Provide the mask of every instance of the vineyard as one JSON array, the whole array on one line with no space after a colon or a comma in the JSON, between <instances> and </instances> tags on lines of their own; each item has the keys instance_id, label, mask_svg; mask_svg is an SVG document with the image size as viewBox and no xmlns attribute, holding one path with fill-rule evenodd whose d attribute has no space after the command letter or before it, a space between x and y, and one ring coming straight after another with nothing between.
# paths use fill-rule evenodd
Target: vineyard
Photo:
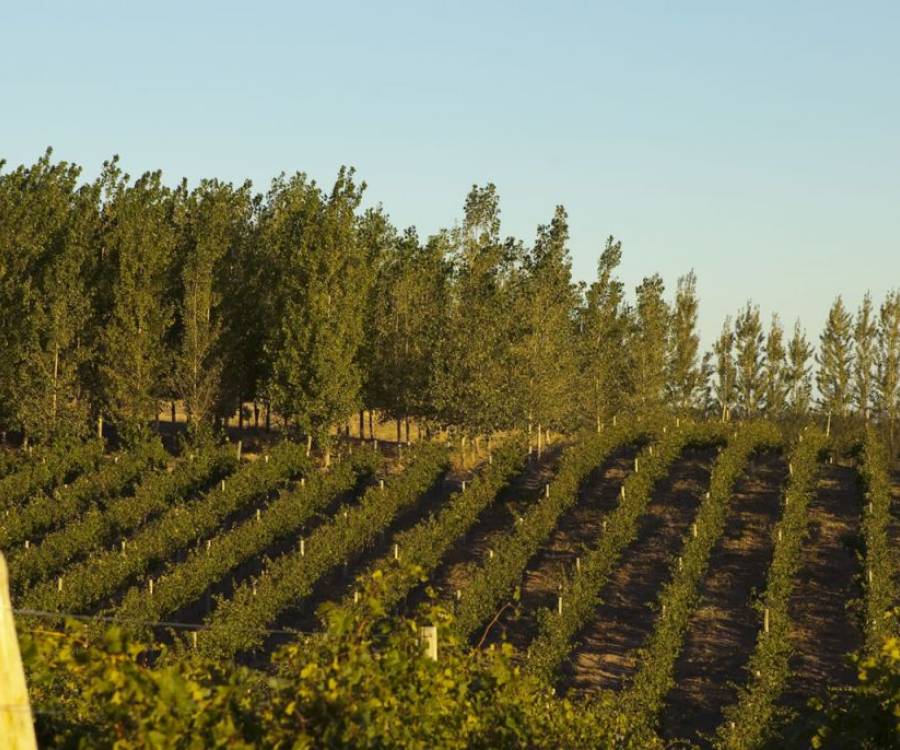
<instances>
[{"instance_id":1,"label":"vineyard","mask_svg":"<svg viewBox=\"0 0 900 750\"><path fill-rule=\"evenodd\" d=\"M767 421L726 422L624 414L597 429L540 440L512 431L475 445L443 435L413 443L344 438L326 460L289 439L259 444L252 452L232 443L172 456L156 439L113 452L96 440L71 449L5 449L0 470L0 538L40 746L178 747L596 747L647 748L896 747L900 586L898 482L879 434L872 428L838 444L821 426L783 427Z\"/></svg>"}]
</instances>

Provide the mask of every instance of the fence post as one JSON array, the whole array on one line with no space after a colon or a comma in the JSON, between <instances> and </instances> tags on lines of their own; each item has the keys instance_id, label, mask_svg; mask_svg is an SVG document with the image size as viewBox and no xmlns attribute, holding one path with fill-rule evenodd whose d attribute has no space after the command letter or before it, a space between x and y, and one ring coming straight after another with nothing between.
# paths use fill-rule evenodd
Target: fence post
<instances>
[{"instance_id":1,"label":"fence post","mask_svg":"<svg viewBox=\"0 0 900 750\"><path fill-rule=\"evenodd\" d=\"M24 673L19 650L8 586L8 572L4 556L0 552L0 737L6 737L5 747L15 750L36 750L37 747Z\"/></svg>"},{"instance_id":2,"label":"fence post","mask_svg":"<svg viewBox=\"0 0 900 750\"><path fill-rule=\"evenodd\" d=\"M432 660L437 661L438 657L438 641L437 626L423 626L419 628L419 633L420 639L425 649L425 655Z\"/></svg>"}]
</instances>

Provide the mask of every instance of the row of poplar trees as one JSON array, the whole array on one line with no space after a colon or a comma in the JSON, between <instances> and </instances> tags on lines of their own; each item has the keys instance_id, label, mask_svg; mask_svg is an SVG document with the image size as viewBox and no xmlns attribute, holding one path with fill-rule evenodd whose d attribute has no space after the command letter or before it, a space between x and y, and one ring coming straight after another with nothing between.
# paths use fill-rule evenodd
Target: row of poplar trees
<instances>
[{"instance_id":1,"label":"row of poplar trees","mask_svg":"<svg viewBox=\"0 0 900 750\"><path fill-rule=\"evenodd\" d=\"M364 187L351 169L342 169L328 191L301 173L275 178L266 194L215 180L168 188L157 171L132 180L113 158L95 181L83 181L78 166L53 160L50 150L34 164L0 173L0 424L40 443L82 436L104 419L126 444L146 438L163 402L182 401L192 440L209 439L217 421L249 403L266 404L292 430L327 450L335 431L372 409L409 430L409 423L453 428L471 436L517 426L538 433L601 423L618 411L667 409L721 415L805 416L812 409L897 421L900 398L900 295L892 292L877 310L868 296L854 319L838 299L830 313L817 355L798 324L788 342L777 317L765 332L758 308L749 303L724 328L711 353L701 354L697 327L698 295L693 272L680 278L670 300L658 274L645 278L630 298L616 274L622 246L610 237L599 259L597 279L588 286L572 281L566 210L559 206L531 243L501 236L499 199L495 186L472 187L461 222L422 241L413 227L399 232L380 208L361 210Z\"/></svg>"}]
</instances>

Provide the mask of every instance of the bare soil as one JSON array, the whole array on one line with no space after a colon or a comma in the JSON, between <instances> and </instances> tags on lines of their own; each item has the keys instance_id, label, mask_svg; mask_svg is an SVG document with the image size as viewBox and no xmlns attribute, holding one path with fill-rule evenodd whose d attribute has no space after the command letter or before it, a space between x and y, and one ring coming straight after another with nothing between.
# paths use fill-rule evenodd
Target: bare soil
<instances>
[{"instance_id":1,"label":"bare soil","mask_svg":"<svg viewBox=\"0 0 900 750\"><path fill-rule=\"evenodd\" d=\"M521 650L525 649L537 633L537 613L541 607L554 608L559 587L575 563L575 558L591 547L601 533L604 520L617 505L620 487L633 468L633 460L639 449L635 444L618 449L582 483L577 501L560 519L558 526L530 563L522 580L520 605L504 613L491 633L488 643L505 639Z\"/></svg>"},{"instance_id":2,"label":"bare soil","mask_svg":"<svg viewBox=\"0 0 900 750\"><path fill-rule=\"evenodd\" d=\"M738 483L732 496L725 532L712 551L707 573L701 585L699 605L690 618L683 647L675 666L676 686L667 697L660 721L662 735L668 739L683 738L707 747L706 735L711 734L722 720L722 709L736 698L735 684L745 681L746 664L753 650L761 623L760 613L753 606L764 588L773 550L772 530L781 510L780 496L787 474L785 462L776 454L768 453L753 458L744 477Z\"/></svg>"},{"instance_id":3,"label":"bare soil","mask_svg":"<svg viewBox=\"0 0 900 750\"><path fill-rule=\"evenodd\" d=\"M453 596L456 589L463 587L476 566L488 555L490 549L498 546L500 538L514 526L518 517L539 499L547 483L551 481L558 468L564 444L557 444L546 450L539 461L536 457L497 496L492 504L483 511L478 521L467 533L456 540L443 561L430 577L429 586L435 590L440 597L447 598ZM409 595L407 602L407 610L415 608L424 598L424 589L420 588Z\"/></svg>"},{"instance_id":4,"label":"bare soil","mask_svg":"<svg viewBox=\"0 0 900 750\"><path fill-rule=\"evenodd\" d=\"M785 697L785 703L794 708L802 708L810 697L823 694L827 687L853 684L856 673L846 655L861 646L862 637L857 614L851 607L862 598L861 569L858 554L861 550L860 530L862 499L856 471L849 466L829 465L823 467L816 494L809 507L808 537L803 546L803 563L790 605L791 617L796 626L793 634L796 651L791 661L792 676Z\"/></svg>"},{"instance_id":5,"label":"bare soil","mask_svg":"<svg viewBox=\"0 0 900 750\"><path fill-rule=\"evenodd\" d=\"M563 688L590 691L601 689L620 689L625 679L633 673L637 665L635 650L644 643L652 631L656 618L654 604L661 588L670 577L671 565L694 518L703 493L708 489L711 466L716 454L715 449L696 449L690 448L676 461L667 477L656 486L645 514L640 521L637 539L623 551L615 571L601 594L602 601L592 621L584 630L570 660L563 665L560 682Z\"/></svg>"}]
</instances>

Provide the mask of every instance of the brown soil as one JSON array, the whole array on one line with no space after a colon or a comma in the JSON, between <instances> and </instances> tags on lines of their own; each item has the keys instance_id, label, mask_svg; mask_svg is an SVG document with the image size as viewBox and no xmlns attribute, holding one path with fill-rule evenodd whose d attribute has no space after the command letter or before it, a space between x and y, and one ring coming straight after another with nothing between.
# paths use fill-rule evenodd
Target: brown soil
<instances>
[{"instance_id":1,"label":"brown soil","mask_svg":"<svg viewBox=\"0 0 900 750\"><path fill-rule=\"evenodd\" d=\"M668 476L655 488L646 512L640 521L637 539L623 551L615 571L601 594L602 604L598 607L594 618L584 631L571 659L562 666L561 684L565 687L580 690L618 689L636 667L635 651L651 633L656 617L653 605L663 585L670 577L671 564L694 517L702 495L708 487L710 470L716 454L714 449L688 449L673 466Z\"/></svg>"},{"instance_id":2,"label":"brown soil","mask_svg":"<svg viewBox=\"0 0 900 750\"><path fill-rule=\"evenodd\" d=\"M621 485L633 467L633 460L638 451L638 446L626 446L617 450L582 483L576 504L563 514L556 529L529 564L522 581L520 605L514 610L510 609L504 614L490 634L490 642L496 642L504 638L520 649L525 649L537 633L537 614L541 607L554 608L559 585L575 564L575 558L592 545L601 532L604 519L616 506Z\"/></svg>"},{"instance_id":3,"label":"brown soil","mask_svg":"<svg viewBox=\"0 0 900 750\"><path fill-rule=\"evenodd\" d=\"M801 709L811 696L822 694L827 687L853 684L855 672L845 655L861 646L861 632L856 617L848 608L848 602L861 598L860 563L857 555L860 550L861 497L856 471L848 466L824 466L816 494L809 507L808 537L803 547L803 563L790 605L792 619L795 624L794 637L796 652L791 661L792 677L785 695L785 704Z\"/></svg>"},{"instance_id":4,"label":"brown soil","mask_svg":"<svg viewBox=\"0 0 900 750\"><path fill-rule=\"evenodd\" d=\"M735 683L744 682L746 664L752 652L762 620L753 603L764 589L773 549L772 529L780 513L780 496L787 474L785 462L775 454L765 454L752 460L744 477L738 482L731 500L725 532L712 551L707 574L701 584L699 604L690 618L683 647L675 665L676 686L668 696L661 718L661 732L665 738L685 738L706 747L705 735L711 734L722 719L722 709L736 698Z\"/></svg>"},{"instance_id":5,"label":"brown soil","mask_svg":"<svg viewBox=\"0 0 900 750\"><path fill-rule=\"evenodd\" d=\"M488 508L483 511L477 522L467 533L456 540L442 562L430 577L429 584L441 597L450 598L457 588L462 588L470 575L473 567L479 564L488 554L489 549L498 545L498 539L512 528L519 516L540 497L546 484L551 481L558 468L563 448L563 444L557 444L543 454L540 460L535 459L502 490ZM425 597L421 588L408 596L407 609L414 609Z\"/></svg>"}]
</instances>

